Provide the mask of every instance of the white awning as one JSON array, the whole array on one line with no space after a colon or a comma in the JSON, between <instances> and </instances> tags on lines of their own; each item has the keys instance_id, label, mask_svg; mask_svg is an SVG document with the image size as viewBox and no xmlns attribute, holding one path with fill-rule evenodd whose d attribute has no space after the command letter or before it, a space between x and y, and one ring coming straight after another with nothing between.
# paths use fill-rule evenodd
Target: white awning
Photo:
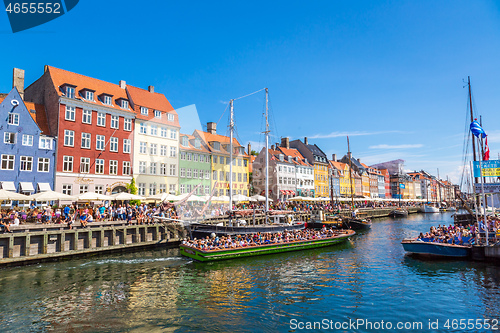
<instances>
[{"instance_id":1,"label":"white awning","mask_svg":"<svg viewBox=\"0 0 500 333\"><path fill-rule=\"evenodd\" d=\"M32 183L30 182L20 182L21 192L34 192L34 188Z\"/></svg>"},{"instance_id":2,"label":"white awning","mask_svg":"<svg viewBox=\"0 0 500 333\"><path fill-rule=\"evenodd\" d=\"M1 182L2 186L2 189L9 191L13 191L16 192L16 188L14 184L14 182L4 181Z\"/></svg>"},{"instance_id":3,"label":"white awning","mask_svg":"<svg viewBox=\"0 0 500 333\"><path fill-rule=\"evenodd\" d=\"M51 187L49 183L38 183L38 192L40 192L51 191Z\"/></svg>"}]
</instances>

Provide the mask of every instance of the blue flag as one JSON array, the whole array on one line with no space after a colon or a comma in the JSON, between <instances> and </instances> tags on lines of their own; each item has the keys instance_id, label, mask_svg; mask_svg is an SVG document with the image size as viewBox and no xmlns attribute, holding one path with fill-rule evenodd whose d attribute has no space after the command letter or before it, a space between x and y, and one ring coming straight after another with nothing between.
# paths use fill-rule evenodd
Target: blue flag
<instances>
[{"instance_id":1,"label":"blue flag","mask_svg":"<svg viewBox=\"0 0 500 333\"><path fill-rule=\"evenodd\" d=\"M473 121L470 125L470 129L473 135L477 137L481 136L483 138L487 137L486 136L486 134L484 130L477 121Z\"/></svg>"}]
</instances>

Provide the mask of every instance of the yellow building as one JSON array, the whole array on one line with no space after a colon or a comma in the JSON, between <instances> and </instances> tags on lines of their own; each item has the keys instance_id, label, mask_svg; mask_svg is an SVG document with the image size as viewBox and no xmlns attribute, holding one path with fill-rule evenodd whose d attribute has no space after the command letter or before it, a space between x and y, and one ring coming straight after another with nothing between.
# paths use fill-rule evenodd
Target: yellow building
<instances>
[{"instance_id":1,"label":"yellow building","mask_svg":"<svg viewBox=\"0 0 500 333\"><path fill-rule=\"evenodd\" d=\"M314 164L315 190L315 197L329 197L330 193L329 194L328 171L328 165L324 163L316 162Z\"/></svg>"},{"instance_id":2,"label":"yellow building","mask_svg":"<svg viewBox=\"0 0 500 333\"><path fill-rule=\"evenodd\" d=\"M336 162L330 161L331 165L337 169L339 174L340 195L344 197L350 197L351 195L351 186L349 182L349 165L345 163L340 162ZM354 182L354 178L351 179L352 183L352 189L354 190L355 187Z\"/></svg>"},{"instance_id":3,"label":"yellow building","mask_svg":"<svg viewBox=\"0 0 500 333\"><path fill-rule=\"evenodd\" d=\"M237 140L233 138L233 160L230 161L230 137L216 134L216 124L210 121L207 125L207 132L196 130L193 135L203 141L209 148L211 152L211 188L215 188L214 195L220 196L224 195L229 196L230 168L232 162L232 186L233 194L249 195L249 157L244 148Z\"/></svg>"}]
</instances>

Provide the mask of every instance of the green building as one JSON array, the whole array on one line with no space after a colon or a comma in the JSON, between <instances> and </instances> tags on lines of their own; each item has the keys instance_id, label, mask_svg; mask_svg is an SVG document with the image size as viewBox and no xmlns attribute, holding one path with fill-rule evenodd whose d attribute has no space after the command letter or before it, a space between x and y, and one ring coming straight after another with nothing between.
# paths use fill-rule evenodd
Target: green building
<instances>
[{"instance_id":1,"label":"green building","mask_svg":"<svg viewBox=\"0 0 500 333\"><path fill-rule=\"evenodd\" d=\"M198 185L200 185L194 194L201 195L210 195L211 175L211 154L209 150L200 139L191 135L184 134L180 134L180 139L179 150L180 154L179 171L179 190L180 194L189 193Z\"/></svg>"}]
</instances>

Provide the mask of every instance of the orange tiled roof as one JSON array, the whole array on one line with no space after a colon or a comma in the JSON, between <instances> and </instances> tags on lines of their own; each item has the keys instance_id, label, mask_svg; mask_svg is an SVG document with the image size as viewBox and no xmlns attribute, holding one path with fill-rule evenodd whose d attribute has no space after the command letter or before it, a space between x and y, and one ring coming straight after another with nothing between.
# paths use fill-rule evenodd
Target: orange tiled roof
<instances>
[{"instance_id":1,"label":"orange tiled roof","mask_svg":"<svg viewBox=\"0 0 500 333\"><path fill-rule=\"evenodd\" d=\"M296 149L292 148L278 147L278 148L283 154L287 156L291 156L293 159L298 158L298 162L294 160L295 164L297 164L305 166L311 166L313 165L308 162L306 164L305 159L301 153Z\"/></svg>"},{"instance_id":2,"label":"orange tiled roof","mask_svg":"<svg viewBox=\"0 0 500 333\"><path fill-rule=\"evenodd\" d=\"M152 121L165 124L169 124L178 127L180 127L179 121L177 113L165 96L164 94L158 93L152 93L147 90L139 88L129 85L127 85L127 90L131 98L131 102L136 106L135 110L137 118L145 120ZM162 111L160 112L165 113L174 114L174 122L167 122L167 116L164 114L161 119L155 118L154 115L154 110ZM149 111L147 116L140 113L140 106L147 107Z\"/></svg>"},{"instance_id":3,"label":"orange tiled roof","mask_svg":"<svg viewBox=\"0 0 500 333\"><path fill-rule=\"evenodd\" d=\"M30 102L23 101L29 114L38 126L40 129L42 134L46 135L50 135L45 109L43 105ZM6 98L2 97L0 99L0 104ZM35 110L35 113L31 112L31 110Z\"/></svg>"},{"instance_id":4,"label":"orange tiled roof","mask_svg":"<svg viewBox=\"0 0 500 333\"><path fill-rule=\"evenodd\" d=\"M195 134L196 134L209 146L211 151L214 153L218 153L229 154L230 152L223 147L222 144L229 144L231 139L227 136L225 136L217 134L213 134L206 132L198 130L195 130ZM215 142L213 141L221 143L221 145L220 150L216 150L212 148L209 144L211 142ZM233 138L233 146L236 147L243 147L237 140L236 138ZM246 151L243 155L248 157L248 155Z\"/></svg>"},{"instance_id":5,"label":"orange tiled roof","mask_svg":"<svg viewBox=\"0 0 500 333\"><path fill-rule=\"evenodd\" d=\"M183 150L189 150L206 153L210 153L210 152L205 146L202 141L201 143L200 141L200 148L196 148L194 144L195 140L195 136L186 134L180 134L179 136L180 140L179 147ZM182 143L182 137L184 137L185 136L189 137L188 138L188 146L183 146Z\"/></svg>"},{"instance_id":6,"label":"orange tiled roof","mask_svg":"<svg viewBox=\"0 0 500 333\"><path fill-rule=\"evenodd\" d=\"M128 111L132 112L131 108L125 109L118 105L116 100L121 98L128 100L128 97L126 91L116 84L111 83L79 74L50 66L46 66L56 90L60 97L65 95L61 88L66 84L76 86L75 91L75 98L79 99L86 102L100 106L112 107L118 109L116 110ZM80 91L84 89L89 89L94 91L94 101L90 101L85 99L80 95ZM112 96L112 105L106 105L99 100L99 96L104 93Z\"/></svg>"}]
</instances>

